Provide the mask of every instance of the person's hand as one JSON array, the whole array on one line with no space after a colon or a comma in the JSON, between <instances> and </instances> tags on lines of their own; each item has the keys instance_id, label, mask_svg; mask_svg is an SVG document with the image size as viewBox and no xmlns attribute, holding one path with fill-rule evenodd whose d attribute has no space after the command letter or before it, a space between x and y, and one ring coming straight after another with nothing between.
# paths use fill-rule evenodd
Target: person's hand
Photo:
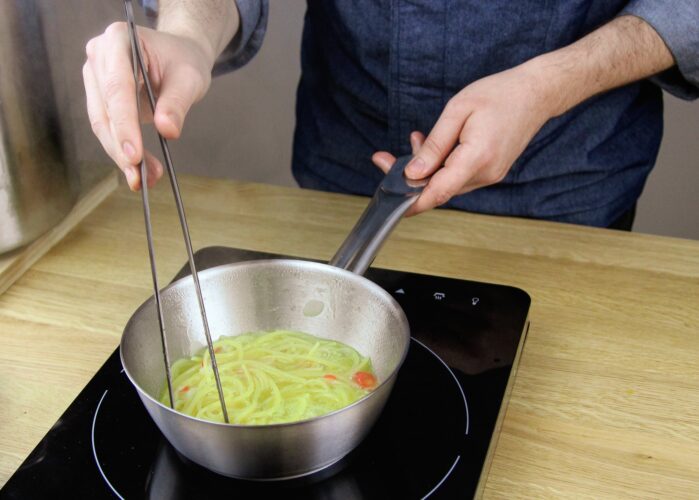
<instances>
[{"instance_id":1,"label":"person's hand","mask_svg":"<svg viewBox=\"0 0 699 500\"><path fill-rule=\"evenodd\" d=\"M410 137L414 158L406 168L406 177L414 179L432 177L419 198L407 214L414 215L443 204L455 196L501 181L534 136L548 119L555 115L553 103L548 102L541 77L527 66L522 66L486 77L467 86L450 100L427 137L420 132L413 132ZM381 151L373 154L372 161L386 173L393 164L396 158L387 152Z\"/></svg>"},{"instance_id":2,"label":"person's hand","mask_svg":"<svg viewBox=\"0 0 699 500\"><path fill-rule=\"evenodd\" d=\"M86 45L87 61L82 68L87 100L87 107L92 129L106 152L123 172L131 189L137 191L140 187L140 161L144 153L148 169L148 184L153 185L163 174L163 166L150 152L144 151L136 103L136 93L131 58L131 48L126 23L114 23L108 27L104 33L90 40ZM158 97L154 117L151 113L142 81L140 87L141 119L145 121L153 120L158 131L167 139L177 139L181 133L185 117L192 104L202 98L209 86L215 55L211 47L193 36L176 35L139 27L138 32L144 59L154 91Z\"/></svg>"}]
</instances>

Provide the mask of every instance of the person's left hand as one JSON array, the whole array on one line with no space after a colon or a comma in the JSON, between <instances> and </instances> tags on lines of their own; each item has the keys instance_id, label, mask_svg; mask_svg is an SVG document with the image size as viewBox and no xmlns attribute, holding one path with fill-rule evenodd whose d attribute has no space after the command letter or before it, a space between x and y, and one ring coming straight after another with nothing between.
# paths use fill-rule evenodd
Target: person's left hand
<instances>
[{"instance_id":1,"label":"person's left hand","mask_svg":"<svg viewBox=\"0 0 699 500\"><path fill-rule=\"evenodd\" d=\"M456 195L499 182L503 179L513 164L545 122L556 114L556 99L548 98L545 87L548 83L537 70L526 63L515 68L483 78L467 86L449 101L427 138L420 132L412 132L410 138L414 158L406 168L406 176L415 180L433 175L419 198L407 214L414 215L443 204ZM386 173L393 164L396 157L381 150L372 156L373 163Z\"/></svg>"}]
</instances>

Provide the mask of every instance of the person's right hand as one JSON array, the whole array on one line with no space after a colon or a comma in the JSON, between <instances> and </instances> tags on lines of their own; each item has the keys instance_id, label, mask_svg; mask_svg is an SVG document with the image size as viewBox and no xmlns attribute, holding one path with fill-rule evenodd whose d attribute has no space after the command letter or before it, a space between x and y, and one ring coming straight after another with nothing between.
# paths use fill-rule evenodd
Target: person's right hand
<instances>
[{"instance_id":1,"label":"person's right hand","mask_svg":"<svg viewBox=\"0 0 699 500\"><path fill-rule=\"evenodd\" d=\"M130 188L135 191L140 188L140 162L144 153L148 169L148 183L151 187L163 174L162 164L148 152L144 151L136 102L136 94L131 57L131 50L126 23L114 23L107 28L104 33L90 40L86 45L87 61L82 68L87 100L87 107L92 129L106 152L123 172ZM193 37L175 35L140 27L138 31L144 60L154 92L158 96L154 117L151 113L142 81L140 85L141 119L145 121L153 120L156 128L166 139L177 139L181 133L185 117L192 104L202 98L208 89L215 57L211 47Z\"/></svg>"}]
</instances>

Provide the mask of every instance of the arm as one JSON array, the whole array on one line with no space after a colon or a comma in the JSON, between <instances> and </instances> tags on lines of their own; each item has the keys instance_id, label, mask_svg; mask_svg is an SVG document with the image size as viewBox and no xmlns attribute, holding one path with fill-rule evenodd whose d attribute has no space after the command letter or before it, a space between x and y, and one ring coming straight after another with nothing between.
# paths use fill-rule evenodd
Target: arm
<instances>
[{"instance_id":1,"label":"arm","mask_svg":"<svg viewBox=\"0 0 699 500\"><path fill-rule=\"evenodd\" d=\"M207 0L203 2L194 2L183 0L161 0L157 27L158 31L190 38L198 42L207 55L209 64L213 67L213 62L224 49L237 32L240 25L240 19L235 3L230 0Z\"/></svg>"},{"instance_id":2,"label":"arm","mask_svg":"<svg viewBox=\"0 0 699 500\"><path fill-rule=\"evenodd\" d=\"M152 118L158 131L166 138L176 138L180 135L185 117L192 104L202 98L210 84L212 68L217 57L239 30L240 18L235 2L228 0L203 0L195 2L184 0L161 0L158 31L140 27L138 32L150 78L158 97L155 113L151 118L146 99L141 107L145 119ZM131 189L136 190L140 187L140 172L137 167L144 153L149 169L149 183L154 183L162 175L163 167L156 158L144 151L136 103L136 93L131 61L131 50L125 23L114 23L101 35L89 41L86 47L87 59L83 69L88 112L93 130L105 150L124 173Z\"/></svg>"},{"instance_id":3,"label":"arm","mask_svg":"<svg viewBox=\"0 0 699 500\"><path fill-rule=\"evenodd\" d=\"M661 37L672 53L676 64L668 70L650 77L649 80L673 95L682 99L691 100L699 97L699 4L696 0L629 0L620 15L631 15L642 19L652 27Z\"/></svg>"},{"instance_id":4,"label":"arm","mask_svg":"<svg viewBox=\"0 0 699 500\"><path fill-rule=\"evenodd\" d=\"M585 100L595 95L659 73L671 67L675 64L672 54L657 32L642 19L632 16L622 16L613 20L572 45L539 57L530 61L531 69L540 73L542 78L551 79L547 98L553 100L552 117L560 115Z\"/></svg>"},{"instance_id":5,"label":"arm","mask_svg":"<svg viewBox=\"0 0 699 500\"><path fill-rule=\"evenodd\" d=\"M623 16L615 19L571 45L537 57L509 70L483 78L466 87L450 100L427 138L415 131L410 138L415 157L406 171L408 177L421 178L432 175L432 179L412 209L412 215L445 203L452 197L502 180L533 137L548 120L561 114L594 95L658 73L674 65L673 56L661 38L650 25L635 16ZM374 154L374 162L385 171L391 166L393 157L384 151Z\"/></svg>"}]
</instances>

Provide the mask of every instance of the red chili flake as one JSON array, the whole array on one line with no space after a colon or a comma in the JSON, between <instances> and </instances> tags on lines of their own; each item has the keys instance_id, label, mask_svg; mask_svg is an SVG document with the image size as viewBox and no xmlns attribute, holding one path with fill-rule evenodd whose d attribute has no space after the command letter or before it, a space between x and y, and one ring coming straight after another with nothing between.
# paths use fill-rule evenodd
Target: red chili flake
<instances>
[{"instance_id":1,"label":"red chili flake","mask_svg":"<svg viewBox=\"0 0 699 500\"><path fill-rule=\"evenodd\" d=\"M371 373L362 371L358 371L353 375L352 379L356 384L365 389L370 389L377 385L377 380L375 376Z\"/></svg>"},{"instance_id":2,"label":"red chili flake","mask_svg":"<svg viewBox=\"0 0 699 500\"><path fill-rule=\"evenodd\" d=\"M335 375L331 374L326 374L322 377L329 380L335 380L338 378Z\"/></svg>"},{"instance_id":3,"label":"red chili flake","mask_svg":"<svg viewBox=\"0 0 699 500\"><path fill-rule=\"evenodd\" d=\"M223 347L219 346L214 349L214 353L218 354L219 353L222 351L222 348Z\"/></svg>"},{"instance_id":4,"label":"red chili flake","mask_svg":"<svg viewBox=\"0 0 699 500\"><path fill-rule=\"evenodd\" d=\"M190 390L190 386L187 385L183 387L179 390L180 393L184 393Z\"/></svg>"}]
</instances>

